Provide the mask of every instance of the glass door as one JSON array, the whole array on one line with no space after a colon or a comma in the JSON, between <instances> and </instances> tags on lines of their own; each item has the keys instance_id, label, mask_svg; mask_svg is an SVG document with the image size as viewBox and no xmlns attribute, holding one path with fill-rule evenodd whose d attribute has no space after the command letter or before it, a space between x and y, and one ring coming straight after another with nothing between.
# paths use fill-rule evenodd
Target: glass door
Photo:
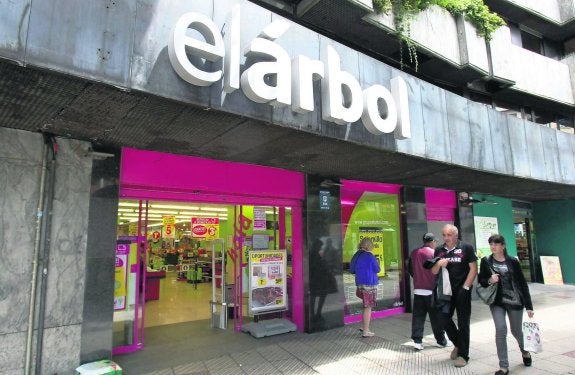
<instances>
[{"instance_id":1,"label":"glass door","mask_svg":"<svg viewBox=\"0 0 575 375\"><path fill-rule=\"evenodd\" d=\"M514 207L513 211L514 215L514 228L517 251L517 256L521 265L522 270L526 280L529 281L536 282L538 277L536 262L538 258L535 246L535 232L533 222L531 209L524 209Z\"/></svg>"},{"instance_id":2,"label":"glass door","mask_svg":"<svg viewBox=\"0 0 575 375\"><path fill-rule=\"evenodd\" d=\"M146 250L148 206L146 201L125 202L125 207L136 214L123 233L118 233L116 251L114 294L113 332L113 354L118 354L130 352L141 349L144 343L144 328L142 323L144 316L144 306L146 291ZM128 210L121 207L120 209Z\"/></svg>"},{"instance_id":3,"label":"glass door","mask_svg":"<svg viewBox=\"0 0 575 375\"><path fill-rule=\"evenodd\" d=\"M399 187L392 185L345 181L341 193L342 208L343 252L345 300L346 324L361 320L363 308L361 301L355 294L355 276L349 272L349 263L362 238L371 238L374 244L373 252L380 265L381 271L378 275L379 282L377 289L377 307L372 310L372 317L379 317L404 312L403 279L403 262L402 257L399 212Z\"/></svg>"},{"instance_id":4,"label":"glass door","mask_svg":"<svg viewBox=\"0 0 575 375\"><path fill-rule=\"evenodd\" d=\"M285 302L285 308L280 309L285 317L292 317L291 296L293 275L292 268L292 211L290 207L237 205L234 209L234 231L232 241L232 247L229 252L231 268L228 280L232 284L230 296L228 303L232 307L234 323L234 330L239 332L244 323L257 319L257 314L253 311L261 308L260 304L268 305L274 303ZM286 256L286 274L281 276L282 280L277 279L273 281L286 285L286 295L279 295L276 291L277 287L267 286L257 287L250 283L250 275L248 267L248 260L251 251L279 250ZM264 279L268 280L272 276L266 274ZM254 304L258 305L254 310Z\"/></svg>"}]
</instances>

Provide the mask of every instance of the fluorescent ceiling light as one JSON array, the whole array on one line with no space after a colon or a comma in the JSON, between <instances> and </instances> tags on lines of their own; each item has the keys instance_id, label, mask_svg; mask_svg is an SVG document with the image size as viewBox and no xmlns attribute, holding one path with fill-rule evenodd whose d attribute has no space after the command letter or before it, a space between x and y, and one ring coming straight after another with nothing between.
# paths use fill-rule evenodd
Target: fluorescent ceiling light
<instances>
[{"instance_id":1,"label":"fluorescent ceiling light","mask_svg":"<svg viewBox=\"0 0 575 375\"><path fill-rule=\"evenodd\" d=\"M176 205L171 205L155 204L151 204L152 209L165 209L184 210L197 210L200 208L196 206Z\"/></svg>"},{"instance_id":2,"label":"fluorescent ceiling light","mask_svg":"<svg viewBox=\"0 0 575 375\"><path fill-rule=\"evenodd\" d=\"M179 210L178 215L182 216L180 215L187 215L191 216L196 215L202 213L199 211L180 211Z\"/></svg>"},{"instance_id":3,"label":"fluorescent ceiling light","mask_svg":"<svg viewBox=\"0 0 575 375\"><path fill-rule=\"evenodd\" d=\"M139 207L139 203L127 202L120 202L117 204L121 207Z\"/></svg>"},{"instance_id":4,"label":"fluorescent ceiling light","mask_svg":"<svg viewBox=\"0 0 575 375\"><path fill-rule=\"evenodd\" d=\"M151 209L150 209L149 208L148 213L159 214L161 214L165 216L169 215L173 215L178 214L178 211L172 210Z\"/></svg>"},{"instance_id":5,"label":"fluorescent ceiling light","mask_svg":"<svg viewBox=\"0 0 575 375\"><path fill-rule=\"evenodd\" d=\"M136 218L140 216L139 215L138 213L123 213L119 216L124 217ZM148 218L162 218L162 215L158 214L148 214ZM144 214L143 216L142 214L142 220L146 219L145 218Z\"/></svg>"}]
</instances>

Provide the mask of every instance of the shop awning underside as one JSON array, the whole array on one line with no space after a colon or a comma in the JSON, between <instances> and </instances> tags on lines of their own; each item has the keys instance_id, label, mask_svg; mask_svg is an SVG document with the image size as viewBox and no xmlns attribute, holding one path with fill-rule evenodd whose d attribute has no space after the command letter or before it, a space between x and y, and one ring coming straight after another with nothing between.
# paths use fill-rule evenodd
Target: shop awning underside
<instances>
[{"instance_id":1,"label":"shop awning underside","mask_svg":"<svg viewBox=\"0 0 575 375\"><path fill-rule=\"evenodd\" d=\"M485 172L429 160L400 153L376 149L295 129L267 123L236 115L212 110L135 92L128 92L106 85L87 81L46 71L41 71L0 62L0 126L35 132L46 132L58 136L90 141L96 150L106 150L123 146L151 150L277 167L312 174L341 178L475 192L530 201L568 199L575 199L575 186Z\"/></svg>"}]
</instances>

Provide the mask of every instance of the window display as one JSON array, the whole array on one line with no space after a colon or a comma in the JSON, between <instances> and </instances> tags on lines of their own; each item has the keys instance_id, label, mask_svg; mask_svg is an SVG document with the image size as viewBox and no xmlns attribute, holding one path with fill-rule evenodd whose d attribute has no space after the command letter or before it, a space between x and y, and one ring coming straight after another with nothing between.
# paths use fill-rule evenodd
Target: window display
<instances>
[{"instance_id":1,"label":"window display","mask_svg":"<svg viewBox=\"0 0 575 375\"><path fill-rule=\"evenodd\" d=\"M364 238L370 238L374 246L373 253L379 263L381 270L378 274L379 282L377 288L377 305L372 311L382 311L400 307L404 305L401 289L403 275L399 218L399 186L385 184L365 183L350 181L345 181L341 191L342 216L344 247L343 259L344 265L344 282L346 305L346 315L357 315L362 313L362 302L355 294L356 287L354 275L349 272L349 263L360 242Z\"/></svg>"}]
</instances>

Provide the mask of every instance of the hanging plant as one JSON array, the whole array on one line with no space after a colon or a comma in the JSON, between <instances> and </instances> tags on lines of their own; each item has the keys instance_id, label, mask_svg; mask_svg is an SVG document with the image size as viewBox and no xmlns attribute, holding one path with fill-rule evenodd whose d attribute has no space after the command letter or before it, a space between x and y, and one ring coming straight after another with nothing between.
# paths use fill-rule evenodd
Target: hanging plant
<instances>
[{"instance_id":1,"label":"hanging plant","mask_svg":"<svg viewBox=\"0 0 575 375\"><path fill-rule=\"evenodd\" d=\"M378 13L383 13L388 14L392 11L394 20L396 32L400 46L400 66L403 71L404 65L403 50L404 44L408 52L409 61L414 67L416 72L418 69L418 63L416 46L411 37L411 24L416 15L420 12L425 9L431 4L433 0L372 0L374 10Z\"/></svg>"},{"instance_id":2,"label":"hanging plant","mask_svg":"<svg viewBox=\"0 0 575 375\"><path fill-rule=\"evenodd\" d=\"M393 11L394 22L400 46L400 63L402 71L404 66L403 53L403 44L407 49L410 63L414 65L415 71L418 71L417 49L411 37L411 23L417 14L434 4L443 8L455 16L461 15L475 27L479 35L489 41L497 28L505 23L497 14L490 12L487 6L483 2L483 0L372 0L372 4L376 13L383 13L388 14Z\"/></svg>"},{"instance_id":3,"label":"hanging plant","mask_svg":"<svg viewBox=\"0 0 575 375\"><path fill-rule=\"evenodd\" d=\"M476 28L478 35L482 37L488 41L492 39L493 33L501 26L505 25L504 20L495 13L490 11L488 7L483 2L483 0L434 0L435 3L448 11L455 16L462 15Z\"/></svg>"}]
</instances>

